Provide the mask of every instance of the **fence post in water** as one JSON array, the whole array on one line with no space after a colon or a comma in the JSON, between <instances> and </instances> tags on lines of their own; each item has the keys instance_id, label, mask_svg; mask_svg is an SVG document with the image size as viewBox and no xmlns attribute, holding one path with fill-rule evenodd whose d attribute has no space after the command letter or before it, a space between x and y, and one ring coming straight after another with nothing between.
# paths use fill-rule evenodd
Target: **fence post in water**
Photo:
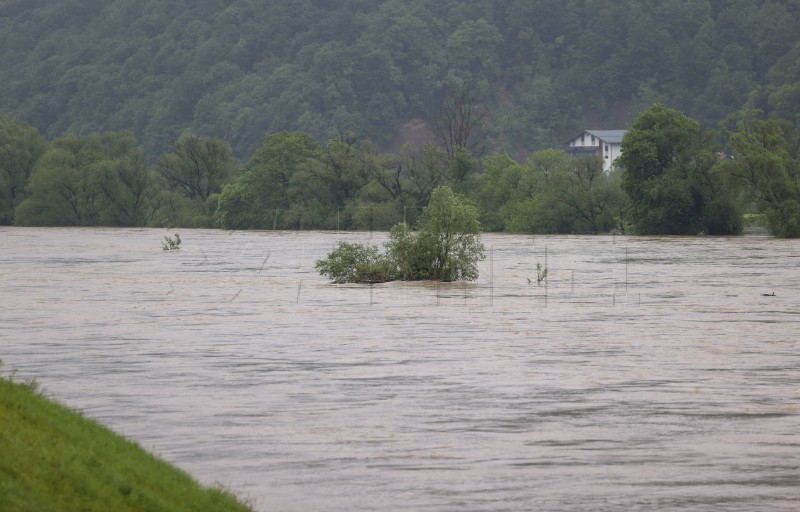
<instances>
[{"instance_id":1,"label":"fence post in water","mask_svg":"<svg viewBox=\"0 0 800 512\"><path fill-rule=\"evenodd\" d=\"M493 277L493 246L490 246L490 307L493 307L493 294L494 290Z\"/></svg>"},{"instance_id":2,"label":"fence post in water","mask_svg":"<svg viewBox=\"0 0 800 512\"><path fill-rule=\"evenodd\" d=\"M616 281L616 270L612 270L612 306L615 306L615 301Z\"/></svg>"},{"instance_id":3,"label":"fence post in water","mask_svg":"<svg viewBox=\"0 0 800 512\"><path fill-rule=\"evenodd\" d=\"M626 296L627 298L628 286L628 248L626 244L625 253L625 290Z\"/></svg>"},{"instance_id":4,"label":"fence post in water","mask_svg":"<svg viewBox=\"0 0 800 512\"><path fill-rule=\"evenodd\" d=\"M267 252L267 254L263 261L262 260L262 264L259 270L259 274L262 272L264 267L269 259L271 255L271 252Z\"/></svg>"},{"instance_id":5,"label":"fence post in water","mask_svg":"<svg viewBox=\"0 0 800 512\"><path fill-rule=\"evenodd\" d=\"M574 286L575 282L574 277L574 269L572 269L571 272L571 294L574 298Z\"/></svg>"},{"instance_id":6,"label":"fence post in water","mask_svg":"<svg viewBox=\"0 0 800 512\"><path fill-rule=\"evenodd\" d=\"M535 273L537 270L536 262L535 249L535 242L534 235L531 235L532 248L533 260L533 269ZM535 301L536 293L535 295L536 287L535 285L533 288L532 286L532 297L534 305L535 305L536 299ZM529 279L529 283L531 282Z\"/></svg>"}]
</instances>

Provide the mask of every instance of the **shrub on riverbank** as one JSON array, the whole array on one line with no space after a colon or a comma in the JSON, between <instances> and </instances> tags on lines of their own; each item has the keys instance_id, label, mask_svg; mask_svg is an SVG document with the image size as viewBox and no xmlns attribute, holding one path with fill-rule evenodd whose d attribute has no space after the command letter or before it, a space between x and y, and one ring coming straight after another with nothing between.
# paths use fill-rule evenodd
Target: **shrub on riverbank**
<instances>
[{"instance_id":1,"label":"shrub on riverbank","mask_svg":"<svg viewBox=\"0 0 800 512\"><path fill-rule=\"evenodd\" d=\"M18 383L0 376L0 510L11 512L36 511L82 512L93 511L246 511L251 510L223 489L203 487L185 473L148 453L135 443L124 439L99 424L47 399L35 391L35 383Z\"/></svg>"}]
</instances>

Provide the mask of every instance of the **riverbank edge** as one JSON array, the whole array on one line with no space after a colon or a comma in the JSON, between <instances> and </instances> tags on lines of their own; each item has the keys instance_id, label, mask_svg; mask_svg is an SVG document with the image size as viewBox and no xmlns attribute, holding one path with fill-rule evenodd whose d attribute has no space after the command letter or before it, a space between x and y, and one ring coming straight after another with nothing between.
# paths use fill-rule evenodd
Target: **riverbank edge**
<instances>
[{"instance_id":1,"label":"riverbank edge","mask_svg":"<svg viewBox=\"0 0 800 512\"><path fill-rule=\"evenodd\" d=\"M138 444L119 435L99 423L48 398L38 391L36 382L18 382L0 375L0 505L0 509L7 512L50 511L68 512L77 511L232 511L253 512L250 507L221 487L204 487L185 472L142 449Z\"/></svg>"}]
</instances>

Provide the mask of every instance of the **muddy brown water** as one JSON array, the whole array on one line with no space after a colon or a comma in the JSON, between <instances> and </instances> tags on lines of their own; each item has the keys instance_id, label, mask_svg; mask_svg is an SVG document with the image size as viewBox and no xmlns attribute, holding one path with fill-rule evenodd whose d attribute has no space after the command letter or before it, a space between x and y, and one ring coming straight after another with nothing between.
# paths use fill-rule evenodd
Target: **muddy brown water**
<instances>
[{"instance_id":1,"label":"muddy brown water","mask_svg":"<svg viewBox=\"0 0 800 512\"><path fill-rule=\"evenodd\" d=\"M38 380L47 395L96 419L191 473L206 484L223 484L262 511L364 510L465 511L582 510L798 510L800 487L800 242L761 238L666 238L484 235L487 255L476 283L399 283L334 286L315 273L312 265L340 240L382 243L386 233L256 232L178 230L184 243L179 251L161 251L164 230L1 228L0 233L0 352L4 373ZM548 269L547 279L537 284L536 263Z\"/></svg>"}]
</instances>

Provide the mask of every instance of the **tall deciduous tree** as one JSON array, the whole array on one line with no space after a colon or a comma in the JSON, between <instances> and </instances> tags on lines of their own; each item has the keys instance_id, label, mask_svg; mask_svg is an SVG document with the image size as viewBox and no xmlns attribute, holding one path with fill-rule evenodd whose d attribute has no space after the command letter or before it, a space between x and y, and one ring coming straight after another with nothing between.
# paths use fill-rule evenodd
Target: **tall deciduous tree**
<instances>
[{"instance_id":1,"label":"tall deciduous tree","mask_svg":"<svg viewBox=\"0 0 800 512\"><path fill-rule=\"evenodd\" d=\"M551 177L548 188L544 194L553 211L557 211L570 222L570 232L585 233L606 233L617 227L624 204L624 194L619 186L617 173L604 174L602 159L595 157L586 157L572 160L569 167Z\"/></svg>"},{"instance_id":2,"label":"tall deciduous tree","mask_svg":"<svg viewBox=\"0 0 800 512\"><path fill-rule=\"evenodd\" d=\"M83 166L79 165L81 148L64 139L58 139L52 143L46 153L42 156L31 174L29 185L30 194L16 209L16 224L26 226L70 226L91 225L96 222L96 209L94 204L97 194Z\"/></svg>"},{"instance_id":3,"label":"tall deciduous tree","mask_svg":"<svg viewBox=\"0 0 800 512\"><path fill-rule=\"evenodd\" d=\"M480 226L476 209L454 194L449 187L443 186L433 190L430 202L423 213L418 232L412 232L406 223L397 224L390 233L390 239L386 244L386 254L380 255L376 247L340 242L327 258L316 262L316 267L321 274L329 277L336 283L385 281L397 279L406 280L475 280L478 276L477 263L484 258L484 247L480 240Z\"/></svg>"},{"instance_id":4,"label":"tall deciduous tree","mask_svg":"<svg viewBox=\"0 0 800 512\"><path fill-rule=\"evenodd\" d=\"M222 185L231 180L238 169L238 163L232 154L230 146L227 142L216 139L201 139L195 136L187 136L178 140L175 145L174 152L162 156L156 163L155 169L166 181L171 190L179 192L191 199L207 200L211 194L220 192Z\"/></svg>"},{"instance_id":5,"label":"tall deciduous tree","mask_svg":"<svg viewBox=\"0 0 800 512\"><path fill-rule=\"evenodd\" d=\"M733 151L733 160L726 162L726 166L733 177L746 187L758 210L766 214L769 228L774 235L782 237L800 237L800 132L797 127L785 120L767 118L762 111L755 110L744 110L728 117L722 127L729 146Z\"/></svg>"},{"instance_id":6,"label":"tall deciduous tree","mask_svg":"<svg viewBox=\"0 0 800 512\"><path fill-rule=\"evenodd\" d=\"M261 229L286 226L278 222L283 218L280 214L289 208L293 200L292 179L300 168L319 158L321 147L309 134L284 132L269 135L264 138L261 145L248 163L243 173L235 183L224 185L217 207L217 216L225 229Z\"/></svg>"},{"instance_id":7,"label":"tall deciduous tree","mask_svg":"<svg viewBox=\"0 0 800 512\"><path fill-rule=\"evenodd\" d=\"M412 273L420 278L448 281L463 280L475 280L478 276L477 263L484 258L484 247L480 240L480 226L477 209L462 198L458 197L449 187L443 186L434 190L429 203L422 215L418 232L409 252L413 256ZM396 243L394 250L399 252L399 248L407 244ZM393 238L395 242L399 242L403 237Z\"/></svg>"},{"instance_id":8,"label":"tall deciduous tree","mask_svg":"<svg viewBox=\"0 0 800 512\"><path fill-rule=\"evenodd\" d=\"M524 167L510 199L503 208L506 213L505 225L508 230L514 231L548 233L597 233L608 232L618 227L620 216L625 204L625 198L619 184L618 173L607 174L603 172L601 159L597 157L574 158L561 150L543 150L533 154Z\"/></svg>"},{"instance_id":9,"label":"tall deciduous tree","mask_svg":"<svg viewBox=\"0 0 800 512\"><path fill-rule=\"evenodd\" d=\"M354 132L340 133L338 138L332 140L323 148L318 157L303 165L293 177L291 186L295 194L295 201L287 213L287 222L299 226L312 226L328 228L334 228L338 225L349 225L348 219L339 219L339 212L343 212L354 201L359 190L367 184L368 176L357 142L357 136Z\"/></svg>"},{"instance_id":10,"label":"tall deciduous tree","mask_svg":"<svg viewBox=\"0 0 800 512\"><path fill-rule=\"evenodd\" d=\"M365 170L368 182L358 191L354 201L347 204L344 212L352 227L358 229L388 229L401 219L406 223L415 224L424 205L428 203L432 190L448 181L447 167L440 147L430 141L423 148L410 143L403 146L397 154L382 154L377 152L376 146L369 141L364 141L359 148L359 157Z\"/></svg>"},{"instance_id":11,"label":"tall deciduous tree","mask_svg":"<svg viewBox=\"0 0 800 512\"><path fill-rule=\"evenodd\" d=\"M532 191L521 185L526 170L507 154L496 153L488 156L483 162L486 172L478 177L475 190L475 195L479 202L480 220L484 229L498 231L504 230L507 226L507 221L510 216L509 209L513 209L520 200L529 195Z\"/></svg>"},{"instance_id":12,"label":"tall deciduous tree","mask_svg":"<svg viewBox=\"0 0 800 512\"><path fill-rule=\"evenodd\" d=\"M17 208L17 222L22 225L65 225L88 226L100 225L123 226L144 226L157 211L155 178L147 170L141 150L130 131L85 137L67 137L55 140L38 162L31 176L29 188L31 194Z\"/></svg>"},{"instance_id":13,"label":"tall deciduous tree","mask_svg":"<svg viewBox=\"0 0 800 512\"><path fill-rule=\"evenodd\" d=\"M726 234L738 232L741 228L741 216L729 192L713 169L718 162L715 148L701 131L698 123L678 111L656 104L638 117L622 141L622 154L616 163L623 168L622 187L630 198L629 215L636 231L642 234Z\"/></svg>"},{"instance_id":14,"label":"tall deciduous tree","mask_svg":"<svg viewBox=\"0 0 800 512\"><path fill-rule=\"evenodd\" d=\"M102 223L118 226L146 226L159 209L156 200L158 193L155 176L151 174L146 165L142 151L137 147L132 147L123 154L99 161L92 169L96 185L103 196L105 204L101 211Z\"/></svg>"},{"instance_id":15,"label":"tall deciduous tree","mask_svg":"<svg viewBox=\"0 0 800 512\"><path fill-rule=\"evenodd\" d=\"M486 114L486 110L479 104L469 87L462 85L454 85L447 90L438 113L434 120L436 132L444 150L448 161L454 161L458 158L460 153L466 152L471 158L478 158L484 153L487 136L481 132Z\"/></svg>"},{"instance_id":16,"label":"tall deciduous tree","mask_svg":"<svg viewBox=\"0 0 800 512\"><path fill-rule=\"evenodd\" d=\"M36 162L47 149L44 140L36 129L14 118L0 116L0 225L14 223L14 210L26 196L26 188Z\"/></svg>"}]
</instances>

